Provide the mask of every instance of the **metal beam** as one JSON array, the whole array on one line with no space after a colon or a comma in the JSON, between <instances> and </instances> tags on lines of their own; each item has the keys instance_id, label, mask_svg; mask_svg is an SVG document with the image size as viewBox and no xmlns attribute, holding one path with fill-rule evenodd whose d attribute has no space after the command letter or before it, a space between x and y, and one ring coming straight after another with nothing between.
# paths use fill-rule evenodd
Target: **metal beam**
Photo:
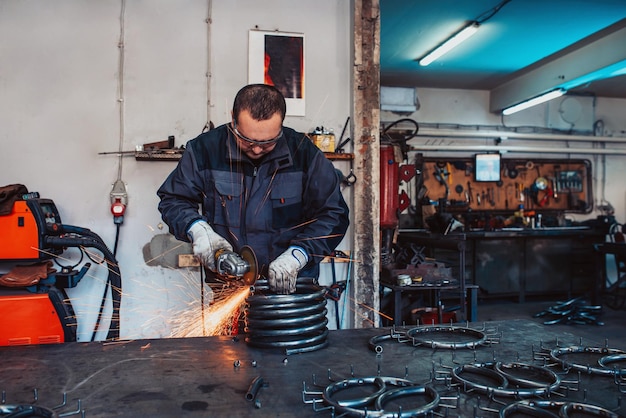
<instances>
[{"instance_id":1,"label":"metal beam","mask_svg":"<svg viewBox=\"0 0 626 418\"><path fill-rule=\"evenodd\" d=\"M525 140L558 141L581 142L612 143L626 143L626 137L590 136L592 135L574 135L553 133L500 131L496 130L477 130L446 129L420 128L417 137L469 138L491 138L504 140L508 139Z\"/></svg>"},{"instance_id":2,"label":"metal beam","mask_svg":"<svg viewBox=\"0 0 626 418\"><path fill-rule=\"evenodd\" d=\"M380 79L380 8L378 0L354 0L354 50L353 73L353 121L355 150L354 171L357 178L354 188L353 220L355 264L353 286L351 286L351 302L355 328L378 327L379 293L380 242L379 233L379 174Z\"/></svg>"},{"instance_id":3,"label":"metal beam","mask_svg":"<svg viewBox=\"0 0 626 418\"><path fill-rule=\"evenodd\" d=\"M497 114L503 109L547 92L556 88L569 86L573 89L577 79L581 79L586 75L626 60L626 19L623 19L610 27L593 35L580 43L550 57L534 66L522 71L521 75L491 90L490 95L490 111Z\"/></svg>"}]
</instances>

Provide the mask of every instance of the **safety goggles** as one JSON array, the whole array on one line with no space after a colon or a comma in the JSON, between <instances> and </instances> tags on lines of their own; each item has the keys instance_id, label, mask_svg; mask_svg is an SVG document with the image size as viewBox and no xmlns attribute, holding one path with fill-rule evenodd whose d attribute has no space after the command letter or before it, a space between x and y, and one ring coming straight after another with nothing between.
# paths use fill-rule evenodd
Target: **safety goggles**
<instances>
[{"instance_id":1,"label":"safety goggles","mask_svg":"<svg viewBox=\"0 0 626 418\"><path fill-rule=\"evenodd\" d=\"M237 128L236 122L237 121L233 120L232 125L232 129L237 137L238 137L251 148L257 146L263 149L267 149L274 145L283 137L283 132L282 128L277 136L271 139L267 140L257 140L247 137L239 132Z\"/></svg>"}]
</instances>

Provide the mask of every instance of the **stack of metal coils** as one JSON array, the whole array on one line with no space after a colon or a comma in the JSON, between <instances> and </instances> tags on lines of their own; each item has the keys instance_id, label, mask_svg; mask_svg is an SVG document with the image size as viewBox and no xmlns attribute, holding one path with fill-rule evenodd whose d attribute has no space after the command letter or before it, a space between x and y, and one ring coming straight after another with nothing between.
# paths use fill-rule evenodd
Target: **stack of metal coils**
<instances>
[{"instance_id":1,"label":"stack of metal coils","mask_svg":"<svg viewBox=\"0 0 626 418\"><path fill-rule=\"evenodd\" d=\"M317 279L311 278L297 278L296 293L285 295L279 295L270 291L267 280L263 279L256 282L248 299L244 310L245 320L246 343L251 346L261 348L277 348L285 351L287 355L318 350L328 345L328 337L326 300L325 295L326 289L317 283Z\"/></svg>"}]
</instances>

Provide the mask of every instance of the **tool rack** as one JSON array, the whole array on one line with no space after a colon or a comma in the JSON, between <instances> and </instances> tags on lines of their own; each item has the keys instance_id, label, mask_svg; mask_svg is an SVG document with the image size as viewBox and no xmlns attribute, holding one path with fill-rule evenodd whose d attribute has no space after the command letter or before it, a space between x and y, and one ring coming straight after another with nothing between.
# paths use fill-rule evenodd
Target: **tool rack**
<instances>
[{"instance_id":1,"label":"tool rack","mask_svg":"<svg viewBox=\"0 0 626 418\"><path fill-rule=\"evenodd\" d=\"M521 204L525 210L534 210L544 212L561 212L588 213L592 210L591 163L587 160L553 159L500 159L500 179L496 181L478 182L475 175L474 158L428 158L418 157L416 161L417 172L422 174L417 179L417 196L423 198L417 205L436 201L445 203L447 211L457 213L467 211L483 211L497 213L513 212L519 210Z\"/></svg>"},{"instance_id":2,"label":"tool rack","mask_svg":"<svg viewBox=\"0 0 626 418\"><path fill-rule=\"evenodd\" d=\"M413 184L407 184L407 188L415 187L415 212L401 216L401 225L398 242L404 245L409 243L423 246L428 249L428 255L444 262L454 261L458 256L454 251L447 251L443 246L463 237L467 246L466 283L480 286L480 297L515 297L522 303L526 296L551 294L571 296L587 293L593 285L593 243L604 241L604 232L587 225L569 225L564 215L568 213L591 213L593 200L591 162L583 159L500 159L499 180L477 182L474 156L463 158L428 158L418 155L415 164L416 174ZM451 231L438 230L436 213L451 215L462 225Z\"/></svg>"}]
</instances>

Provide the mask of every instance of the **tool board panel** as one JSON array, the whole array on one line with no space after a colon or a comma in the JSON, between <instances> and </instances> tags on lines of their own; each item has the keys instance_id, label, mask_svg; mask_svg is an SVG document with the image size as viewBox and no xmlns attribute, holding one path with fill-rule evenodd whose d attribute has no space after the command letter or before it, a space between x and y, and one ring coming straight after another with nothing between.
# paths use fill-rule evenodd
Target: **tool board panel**
<instances>
[{"instance_id":1,"label":"tool board panel","mask_svg":"<svg viewBox=\"0 0 626 418\"><path fill-rule=\"evenodd\" d=\"M578 213L589 213L593 206L591 162L583 159L518 159L498 158L497 177L485 177L479 182L480 173L476 169L476 156L468 158L416 158L416 172L419 173L416 184L418 199L445 202L448 211L478 211L511 212L518 210L520 204L527 210L556 211Z\"/></svg>"}]
</instances>

